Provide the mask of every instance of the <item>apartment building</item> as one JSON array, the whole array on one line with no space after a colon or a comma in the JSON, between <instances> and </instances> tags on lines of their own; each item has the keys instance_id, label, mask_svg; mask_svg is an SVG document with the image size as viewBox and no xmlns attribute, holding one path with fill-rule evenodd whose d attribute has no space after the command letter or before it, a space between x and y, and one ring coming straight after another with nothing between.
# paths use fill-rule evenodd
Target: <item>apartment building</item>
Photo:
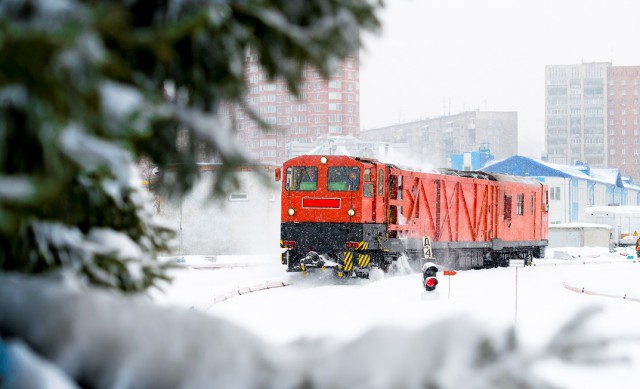
<instances>
[{"instance_id":1,"label":"apartment building","mask_svg":"<svg viewBox=\"0 0 640 389\"><path fill-rule=\"evenodd\" d=\"M573 65L560 65L546 66L545 77L545 116L546 138L545 143L549 162L561 164L572 164L576 161L581 161L595 167L608 167L606 127L607 117L607 84L608 71L611 66L607 61L602 63L585 63Z\"/></svg>"},{"instance_id":2,"label":"apartment building","mask_svg":"<svg viewBox=\"0 0 640 389\"><path fill-rule=\"evenodd\" d=\"M439 167L450 167L450 156L454 154L461 154L468 151L477 150L482 146L488 147L497 159L505 158L517 153L518 147L518 121L516 112L467 111L457 114L425 119L364 131L360 134L363 140L382 141L400 143L404 142L409 144L410 158L417 163Z\"/></svg>"},{"instance_id":3,"label":"apartment building","mask_svg":"<svg viewBox=\"0 0 640 389\"><path fill-rule=\"evenodd\" d=\"M310 68L305 70L304 81L300 88L300 98L293 97L282 80L270 81L259 66L255 54L247 53L246 75L250 86L247 100L252 108L269 124L273 127L271 131L265 131L238 107L228 107L226 114L236 129L240 142L253 157L262 163L281 164L286 158L286 143L291 142L303 142L311 143L320 136L358 136L360 127L359 110L359 61L357 56L347 58L338 68L329 80L323 79L317 70Z\"/></svg>"}]
</instances>

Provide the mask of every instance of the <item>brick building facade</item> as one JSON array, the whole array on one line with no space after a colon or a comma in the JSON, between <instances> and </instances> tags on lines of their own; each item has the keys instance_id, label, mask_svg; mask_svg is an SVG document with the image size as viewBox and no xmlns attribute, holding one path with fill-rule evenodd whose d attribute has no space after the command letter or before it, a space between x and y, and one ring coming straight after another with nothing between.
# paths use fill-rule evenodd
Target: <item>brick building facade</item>
<instances>
[{"instance_id":1,"label":"brick building facade","mask_svg":"<svg viewBox=\"0 0 640 389\"><path fill-rule=\"evenodd\" d=\"M246 99L253 108L268 123L274 127L272 131L264 131L239 108L227 108L226 113L237 132L240 142L255 159L263 163L281 164L286 158L286 145L290 142L312 142L322 135L339 136L359 136L360 121L359 116L359 62L357 56L347 58L338 68L330 80L324 80L316 69L309 68L305 70L305 80L300 89L300 98L295 98L289 93L284 80L269 81L258 65L257 59L254 54L248 54L246 72L250 89Z\"/></svg>"},{"instance_id":2,"label":"brick building facade","mask_svg":"<svg viewBox=\"0 0 640 389\"><path fill-rule=\"evenodd\" d=\"M603 167L618 168L623 175L632 177L636 183L640 181L640 66L613 66L610 62L602 63L586 63L570 65L555 65L546 67L545 111L546 147L549 162L564 164L572 164L578 161L584 162L594 167Z\"/></svg>"},{"instance_id":3,"label":"brick building facade","mask_svg":"<svg viewBox=\"0 0 640 389\"><path fill-rule=\"evenodd\" d=\"M640 66L613 66L608 69L608 97L607 101L608 119L608 153L609 165L618 167L626 175L633 177L635 182L640 182L640 77Z\"/></svg>"}]
</instances>

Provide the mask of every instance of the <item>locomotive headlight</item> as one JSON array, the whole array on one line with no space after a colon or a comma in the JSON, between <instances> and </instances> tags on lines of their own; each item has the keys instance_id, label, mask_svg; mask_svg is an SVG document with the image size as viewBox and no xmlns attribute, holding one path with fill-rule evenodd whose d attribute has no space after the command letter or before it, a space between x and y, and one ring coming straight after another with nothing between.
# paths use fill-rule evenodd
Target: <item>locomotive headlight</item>
<instances>
[{"instance_id":1,"label":"locomotive headlight","mask_svg":"<svg viewBox=\"0 0 640 389\"><path fill-rule=\"evenodd\" d=\"M289 216L293 216L295 214L295 210L293 208L289 208L288 211Z\"/></svg>"},{"instance_id":2,"label":"locomotive headlight","mask_svg":"<svg viewBox=\"0 0 640 389\"><path fill-rule=\"evenodd\" d=\"M323 157L320 158L320 162L323 164L326 164L327 162L327 158L323 156Z\"/></svg>"},{"instance_id":3,"label":"locomotive headlight","mask_svg":"<svg viewBox=\"0 0 640 389\"><path fill-rule=\"evenodd\" d=\"M353 209L349 209L348 211L348 215L350 216L354 216L355 214L355 210Z\"/></svg>"}]
</instances>

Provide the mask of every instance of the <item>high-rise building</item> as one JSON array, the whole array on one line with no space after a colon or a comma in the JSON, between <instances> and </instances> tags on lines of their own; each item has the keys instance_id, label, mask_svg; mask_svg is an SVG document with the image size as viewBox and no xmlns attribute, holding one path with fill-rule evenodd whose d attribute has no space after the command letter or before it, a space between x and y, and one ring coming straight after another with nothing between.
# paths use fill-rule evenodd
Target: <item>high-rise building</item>
<instances>
[{"instance_id":1,"label":"high-rise building","mask_svg":"<svg viewBox=\"0 0 640 389\"><path fill-rule=\"evenodd\" d=\"M584 63L574 65L560 65L546 66L545 85L545 109L546 149L549 162L561 164L572 164L576 161L581 161L595 167L608 167L606 127L607 117L607 73L611 63Z\"/></svg>"},{"instance_id":2,"label":"high-rise building","mask_svg":"<svg viewBox=\"0 0 640 389\"><path fill-rule=\"evenodd\" d=\"M451 155L479 149L481 145L489 148L496 158L501 159L517 153L518 147L518 124L516 112L467 111L462 113L421 120L364 131L360 134L363 140L371 140L391 142L405 142L409 144L409 158L413 161L420 164L427 164L437 167L449 167Z\"/></svg>"},{"instance_id":3,"label":"high-rise building","mask_svg":"<svg viewBox=\"0 0 640 389\"><path fill-rule=\"evenodd\" d=\"M316 69L309 68L305 70L305 80L300 87L300 98L295 98L289 92L283 80L269 81L259 65L255 54L247 53L247 66L245 70L250 89L246 98L250 106L269 124L273 126L273 130L265 131L238 107L227 108L227 114L237 131L241 143L250 154L260 162L280 164L286 159L286 142L310 142L322 135L339 136L358 136L360 123L359 116L359 61L357 56L348 57L337 69L330 80L324 80Z\"/></svg>"},{"instance_id":4,"label":"high-rise building","mask_svg":"<svg viewBox=\"0 0 640 389\"><path fill-rule=\"evenodd\" d=\"M608 72L608 97L607 101L608 117L608 153L609 165L618 167L624 174L633 177L636 182L640 182L640 92L640 66L611 66Z\"/></svg>"}]
</instances>

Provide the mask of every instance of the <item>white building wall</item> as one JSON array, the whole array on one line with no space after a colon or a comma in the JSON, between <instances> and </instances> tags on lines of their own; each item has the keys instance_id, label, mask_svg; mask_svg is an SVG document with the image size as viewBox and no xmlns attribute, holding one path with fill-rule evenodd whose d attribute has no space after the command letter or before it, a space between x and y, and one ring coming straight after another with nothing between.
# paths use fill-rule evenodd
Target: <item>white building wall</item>
<instances>
[{"instance_id":1,"label":"white building wall","mask_svg":"<svg viewBox=\"0 0 640 389\"><path fill-rule=\"evenodd\" d=\"M241 187L224 198L213 199L209 195L216 172L209 171L201 172L201 178L192 191L181 200L172 201L159 197L159 214L178 231L178 246L176 255L235 255L258 254L279 254L280 224L280 182L276 183L271 172L264 170L268 177L262 181L256 173L249 171L236 172Z\"/></svg>"},{"instance_id":2,"label":"white building wall","mask_svg":"<svg viewBox=\"0 0 640 389\"><path fill-rule=\"evenodd\" d=\"M569 179L561 177L545 177L545 183L549 188L549 224L554 224L567 223L569 220L569 206L570 202L569 193ZM558 197L558 190L559 192L559 200Z\"/></svg>"},{"instance_id":3,"label":"white building wall","mask_svg":"<svg viewBox=\"0 0 640 389\"><path fill-rule=\"evenodd\" d=\"M603 206L607 205L606 189L606 185L603 183L596 183L594 187L594 205L597 206Z\"/></svg>"},{"instance_id":4,"label":"white building wall","mask_svg":"<svg viewBox=\"0 0 640 389\"><path fill-rule=\"evenodd\" d=\"M625 204L622 205L640 205L640 204L638 204L638 191L633 189L625 188L626 192L627 192Z\"/></svg>"},{"instance_id":5,"label":"white building wall","mask_svg":"<svg viewBox=\"0 0 640 389\"><path fill-rule=\"evenodd\" d=\"M578 191L577 198L579 206L578 218L578 222L584 222L584 208L590 205L587 181L585 180L578 180Z\"/></svg>"}]
</instances>

